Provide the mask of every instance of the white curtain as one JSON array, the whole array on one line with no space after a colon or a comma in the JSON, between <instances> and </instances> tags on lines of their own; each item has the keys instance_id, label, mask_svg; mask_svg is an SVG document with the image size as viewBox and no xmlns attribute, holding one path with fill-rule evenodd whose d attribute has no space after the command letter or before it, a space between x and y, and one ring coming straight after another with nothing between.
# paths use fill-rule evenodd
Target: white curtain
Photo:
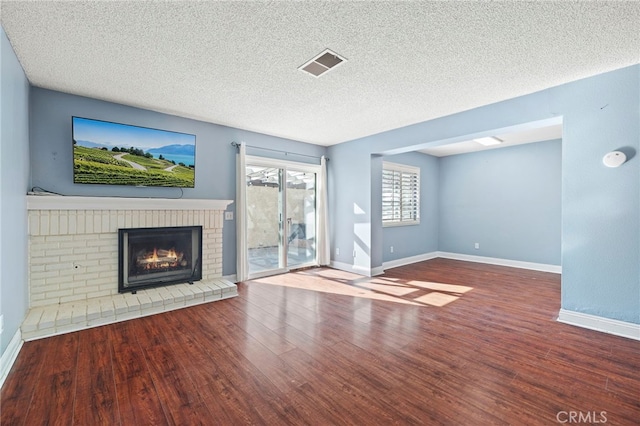
<instances>
[{"instance_id":1,"label":"white curtain","mask_svg":"<svg viewBox=\"0 0 640 426\"><path fill-rule=\"evenodd\" d=\"M330 261L330 245L329 234L327 192L327 162L325 156L321 156L321 168L318 180L318 253L318 261L319 265L329 265Z\"/></svg>"},{"instance_id":2,"label":"white curtain","mask_svg":"<svg viewBox=\"0 0 640 426\"><path fill-rule=\"evenodd\" d=\"M236 234L237 256L236 281L238 282L247 280L249 267L248 263L247 250L246 201L246 145L243 141L239 147L237 155L236 186Z\"/></svg>"}]
</instances>

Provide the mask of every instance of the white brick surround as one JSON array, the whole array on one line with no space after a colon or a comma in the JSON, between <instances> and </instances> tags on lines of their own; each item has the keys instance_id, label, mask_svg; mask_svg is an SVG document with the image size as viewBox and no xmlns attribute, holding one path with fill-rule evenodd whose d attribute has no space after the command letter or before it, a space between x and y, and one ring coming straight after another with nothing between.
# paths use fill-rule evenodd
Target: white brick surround
<instances>
[{"instance_id":1,"label":"white brick surround","mask_svg":"<svg viewBox=\"0 0 640 426\"><path fill-rule=\"evenodd\" d=\"M236 285L222 279L222 235L224 210L231 200L176 200L86 197L28 196L29 232L29 284L30 312L22 327L23 336L26 340L150 314L236 295ZM136 295L118 293L118 229L172 226L195 226L202 225L202 281L193 286L177 285L141 291Z\"/></svg>"}]
</instances>

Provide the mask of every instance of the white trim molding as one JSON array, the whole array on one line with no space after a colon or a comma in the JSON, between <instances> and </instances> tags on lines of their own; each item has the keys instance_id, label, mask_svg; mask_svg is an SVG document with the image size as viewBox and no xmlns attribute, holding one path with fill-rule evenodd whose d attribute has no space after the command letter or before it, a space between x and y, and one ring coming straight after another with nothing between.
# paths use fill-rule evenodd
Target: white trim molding
<instances>
[{"instance_id":1,"label":"white trim molding","mask_svg":"<svg viewBox=\"0 0 640 426\"><path fill-rule=\"evenodd\" d=\"M382 266L369 269L341 262L331 261L330 267L337 269L370 277L383 274L385 270L437 258L442 258L503 266L547 272L561 274L561 266L520 261L462 254L447 252L435 251L431 252L390 261L384 262Z\"/></svg>"},{"instance_id":2,"label":"white trim molding","mask_svg":"<svg viewBox=\"0 0 640 426\"><path fill-rule=\"evenodd\" d=\"M18 355L23 344L23 342L20 329L18 329L9 343L0 360L0 389L1 389Z\"/></svg>"},{"instance_id":3,"label":"white trim molding","mask_svg":"<svg viewBox=\"0 0 640 426\"><path fill-rule=\"evenodd\" d=\"M371 277L376 276L384 274L384 266L379 266L371 269Z\"/></svg>"},{"instance_id":4,"label":"white trim molding","mask_svg":"<svg viewBox=\"0 0 640 426\"><path fill-rule=\"evenodd\" d=\"M631 323L583 313L562 309L560 309L557 321L563 323L584 328L607 333L636 340L640 340L640 324Z\"/></svg>"},{"instance_id":5,"label":"white trim molding","mask_svg":"<svg viewBox=\"0 0 640 426\"><path fill-rule=\"evenodd\" d=\"M447 258L448 259L459 260L503 266L525 269L561 274L562 272L562 267L558 265L545 264L521 261L472 255L444 252L437 251L435 257Z\"/></svg>"},{"instance_id":6,"label":"white trim molding","mask_svg":"<svg viewBox=\"0 0 640 426\"><path fill-rule=\"evenodd\" d=\"M56 196L54 195L27 195L27 209L30 210L225 210L229 204L233 203L233 200L193 199L139 198L111 197Z\"/></svg>"},{"instance_id":7,"label":"white trim molding","mask_svg":"<svg viewBox=\"0 0 640 426\"><path fill-rule=\"evenodd\" d=\"M363 267L335 261L332 260L329 266L332 268L365 276L370 277L372 276L372 270Z\"/></svg>"},{"instance_id":8,"label":"white trim molding","mask_svg":"<svg viewBox=\"0 0 640 426\"><path fill-rule=\"evenodd\" d=\"M424 261L433 259L438 257L438 252L431 252L423 254L389 261L383 263L383 270L394 268L411 264Z\"/></svg>"},{"instance_id":9,"label":"white trim molding","mask_svg":"<svg viewBox=\"0 0 640 426\"><path fill-rule=\"evenodd\" d=\"M368 277L371 277L381 275L384 273L384 267L382 266L372 268L368 269L364 267L360 266L352 265L345 263L341 262L331 261L329 267L347 272L349 272Z\"/></svg>"}]
</instances>

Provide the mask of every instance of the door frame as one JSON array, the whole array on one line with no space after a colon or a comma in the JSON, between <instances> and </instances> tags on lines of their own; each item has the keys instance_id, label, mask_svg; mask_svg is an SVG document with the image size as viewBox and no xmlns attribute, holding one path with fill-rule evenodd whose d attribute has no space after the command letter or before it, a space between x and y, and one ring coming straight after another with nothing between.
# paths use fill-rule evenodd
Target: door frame
<instances>
[{"instance_id":1,"label":"door frame","mask_svg":"<svg viewBox=\"0 0 640 426\"><path fill-rule=\"evenodd\" d=\"M319 216L317 209L317 201L318 177L320 176L321 166L316 164L304 163L287 160L283 160L256 156L246 155L245 160L245 169L243 174L246 180L246 168L251 166L279 168L284 170L283 177L282 217L283 226L286 226L286 214L287 210L286 199L286 175L287 169L304 172L315 173L316 178L315 215L315 226L318 230L319 222L318 224ZM287 261L288 244L286 232L279 233L281 251L280 256L283 256L284 262L284 267L254 273L248 272L248 279L253 279L285 273L290 271ZM296 269L318 265L317 236L316 237L316 247L315 260L306 264L300 265L296 265ZM244 235L248 236L247 222L245 221ZM249 248L247 245L247 258ZM243 203L246 205L246 198Z\"/></svg>"}]
</instances>

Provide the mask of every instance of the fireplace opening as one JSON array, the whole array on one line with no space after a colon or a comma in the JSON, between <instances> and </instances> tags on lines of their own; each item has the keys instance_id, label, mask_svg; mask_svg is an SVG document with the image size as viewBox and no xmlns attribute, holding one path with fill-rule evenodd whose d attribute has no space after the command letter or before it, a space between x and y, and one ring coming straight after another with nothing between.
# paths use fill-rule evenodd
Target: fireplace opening
<instances>
[{"instance_id":1,"label":"fireplace opening","mask_svg":"<svg viewBox=\"0 0 640 426\"><path fill-rule=\"evenodd\" d=\"M119 229L119 280L118 289L119 293L134 292L140 289L157 286L197 281L202 279L201 257L202 247L202 227L197 225L192 227L171 227L124 229Z\"/></svg>"}]
</instances>

